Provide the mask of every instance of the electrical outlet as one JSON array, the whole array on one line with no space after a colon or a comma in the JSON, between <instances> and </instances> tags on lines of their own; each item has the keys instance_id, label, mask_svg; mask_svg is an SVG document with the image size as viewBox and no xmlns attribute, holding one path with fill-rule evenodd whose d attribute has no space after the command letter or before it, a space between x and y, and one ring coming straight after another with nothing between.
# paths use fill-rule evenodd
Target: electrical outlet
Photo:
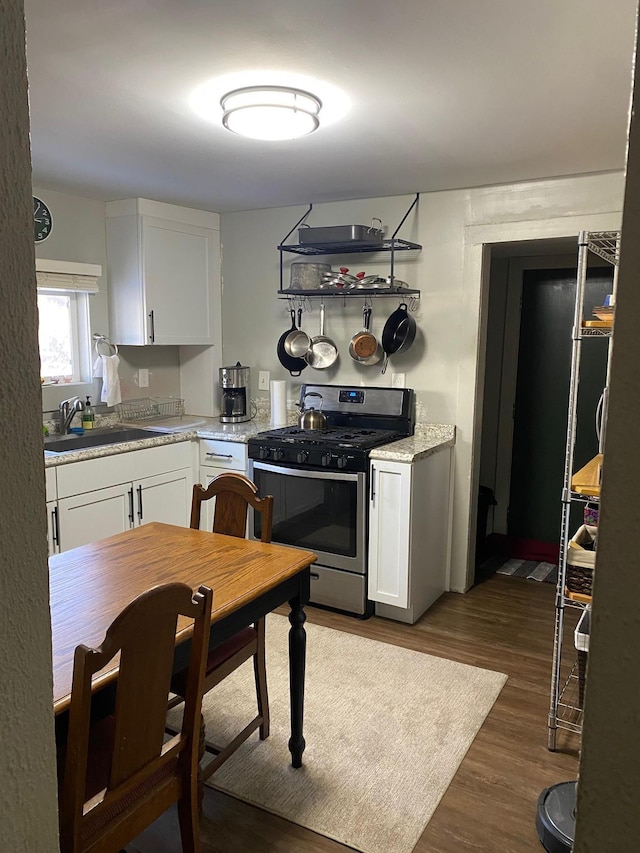
<instances>
[{"instance_id":1,"label":"electrical outlet","mask_svg":"<svg viewBox=\"0 0 640 853\"><path fill-rule=\"evenodd\" d=\"M261 370L259 373L259 382L258 386L259 390L269 390L270 384L270 372Z\"/></svg>"},{"instance_id":2,"label":"electrical outlet","mask_svg":"<svg viewBox=\"0 0 640 853\"><path fill-rule=\"evenodd\" d=\"M138 387L145 388L149 387L149 369L138 369Z\"/></svg>"},{"instance_id":3,"label":"electrical outlet","mask_svg":"<svg viewBox=\"0 0 640 853\"><path fill-rule=\"evenodd\" d=\"M405 373L393 373L391 377L392 381L391 385L394 388L405 388L405 383L406 377Z\"/></svg>"}]
</instances>

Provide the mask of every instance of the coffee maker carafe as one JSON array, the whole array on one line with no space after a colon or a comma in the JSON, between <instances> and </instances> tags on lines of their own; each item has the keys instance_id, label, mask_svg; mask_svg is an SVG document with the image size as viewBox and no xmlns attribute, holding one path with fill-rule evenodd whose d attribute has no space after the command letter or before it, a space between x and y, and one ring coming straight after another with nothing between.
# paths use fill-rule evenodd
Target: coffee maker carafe
<instances>
[{"instance_id":1,"label":"coffee maker carafe","mask_svg":"<svg viewBox=\"0 0 640 853\"><path fill-rule=\"evenodd\" d=\"M250 369L238 363L234 366L219 368L219 379L221 390L221 407L220 422L225 423L237 423L251 420L248 411L248 396L250 392Z\"/></svg>"}]
</instances>

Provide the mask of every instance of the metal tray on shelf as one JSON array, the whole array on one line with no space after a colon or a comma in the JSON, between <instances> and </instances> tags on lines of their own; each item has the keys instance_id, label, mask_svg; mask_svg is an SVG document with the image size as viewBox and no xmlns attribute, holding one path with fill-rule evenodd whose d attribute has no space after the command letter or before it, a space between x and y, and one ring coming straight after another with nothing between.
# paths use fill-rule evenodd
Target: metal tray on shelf
<instances>
[{"instance_id":1,"label":"metal tray on shelf","mask_svg":"<svg viewBox=\"0 0 640 853\"><path fill-rule=\"evenodd\" d=\"M383 229L362 225L345 225L343 226L304 227L298 228L299 242L303 244L323 245L328 244L373 244L381 242L383 238Z\"/></svg>"}]
</instances>

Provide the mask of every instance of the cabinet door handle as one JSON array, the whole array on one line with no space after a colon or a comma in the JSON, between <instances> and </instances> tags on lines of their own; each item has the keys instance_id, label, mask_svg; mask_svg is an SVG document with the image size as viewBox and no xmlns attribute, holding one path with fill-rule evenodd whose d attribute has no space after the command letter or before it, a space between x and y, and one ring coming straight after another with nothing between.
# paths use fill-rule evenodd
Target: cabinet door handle
<instances>
[{"instance_id":1,"label":"cabinet door handle","mask_svg":"<svg viewBox=\"0 0 640 853\"><path fill-rule=\"evenodd\" d=\"M52 519L52 526L53 542L56 546L60 547L59 522L58 510L57 506L52 509L51 515Z\"/></svg>"},{"instance_id":2,"label":"cabinet door handle","mask_svg":"<svg viewBox=\"0 0 640 853\"><path fill-rule=\"evenodd\" d=\"M138 500L138 518L141 522L143 518L142 488L142 485L137 486Z\"/></svg>"},{"instance_id":3,"label":"cabinet door handle","mask_svg":"<svg viewBox=\"0 0 640 853\"><path fill-rule=\"evenodd\" d=\"M155 341L155 327L154 314L154 310L151 310L149 314L150 324L150 334L149 336L152 343L156 342Z\"/></svg>"},{"instance_id":4,"label":"cabinet door handle","mask_svg":"<svg viewBox=\"0 0 640 853\"><path fill-rule=\"evenodd\" d=\"M208 457L218 458L225 459L230 459L234 458L232 454L222 454L210 452L207 452L206 455Z\"/></svg>"},{"instance_id":5,"label":"cabinet door handle","mask_svg":"<svg viewBox=\"0 0 640 853\"><path fill-rule=\"evenodd\" d=\"M128 492L129 498L129 519L132 526L133 526L135 520L134 515L134 491L132 486Z\"/></svg>"},{"instance_id":6,"label":"cabinet door handle","mask_svg":"<svg viewBox=\"0 0 640 853\"><path fill-rule=\"evenodd\" d=\"M375 468L373 465L371 468L370 498L371 503L373 503L375 498Z\"/></svg>"}]
</instances>

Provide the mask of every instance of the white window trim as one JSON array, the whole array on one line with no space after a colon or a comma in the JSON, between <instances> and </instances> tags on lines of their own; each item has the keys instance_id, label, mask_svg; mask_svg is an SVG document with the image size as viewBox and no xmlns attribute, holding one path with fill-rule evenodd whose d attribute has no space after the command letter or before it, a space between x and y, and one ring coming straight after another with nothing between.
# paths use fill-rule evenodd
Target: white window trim
<instances>
[{"instance_id":1,"label":"white window trim","mask_svg":"<svg viewBox=\"0 0 640 853\"><path fill-rule=\"evenodd\" d=\"M70 303L72 331L72 355L74 367L74 374L71 382L64 383L64 387L90 383L92 379L92 366L91 362L92 344L89 313L89 295L99 292L98 282L103 268L99 265L41 259L36 258L36 277L37 291L45 293L68 293L71 297ZM58 387L52 383L46 387Z\"/></svg>"}]
</instances>

